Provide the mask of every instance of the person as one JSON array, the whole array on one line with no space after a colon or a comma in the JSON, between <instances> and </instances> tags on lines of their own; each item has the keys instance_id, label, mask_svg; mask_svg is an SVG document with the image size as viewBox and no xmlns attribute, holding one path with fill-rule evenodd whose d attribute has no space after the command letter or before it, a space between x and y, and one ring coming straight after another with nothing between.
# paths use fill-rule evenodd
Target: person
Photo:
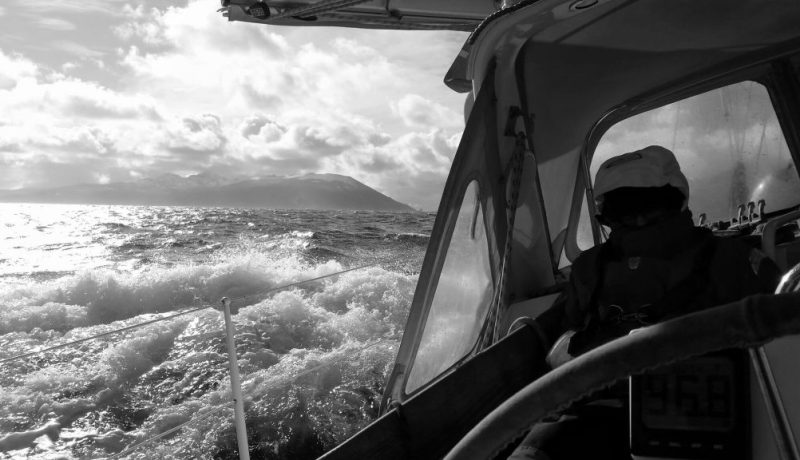
<instances>
[{"instance_id":1,"label":"person","mask_svg":"<svg viewBox=\"0 0 800 460\"><path fill-rule=\"evenodd\" d=\"M735 239L715 237L709 229L694 226L688 204L690 194L688 182L672 152L660 146L650 146L643 149L611 158L602 163L596 174L594 190L598 221L610 229L609 240L583 253L574 261L566 290L551 307L535 320L540 334L551 350L547 363L557 366L602 344L627 334L634 329L695 311L735 301L752 294L773 291L778 281L778 268L762 253ZM554 419L535 425L508 459L556 460L585 458L617 460L629 458L625 386L620 384L584 399Z\"/></svg>"}]
</instances>

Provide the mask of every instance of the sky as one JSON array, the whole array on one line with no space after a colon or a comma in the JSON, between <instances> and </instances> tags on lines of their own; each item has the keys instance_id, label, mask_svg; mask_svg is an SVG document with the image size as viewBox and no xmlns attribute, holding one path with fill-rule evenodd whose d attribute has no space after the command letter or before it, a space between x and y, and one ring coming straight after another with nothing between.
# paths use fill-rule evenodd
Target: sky
<instances>
[{"instance_id":1,"label":"sky","mask_svg":"<svg viewBox=\"0 0 800 460\"><path fill-rule=\"evenodd\" d=\"M375 31L328 28L292 28L229 22L218 11L218 0L4 0L0 9L0 151L0 188L51 187L83 183L125 182L166 173L185 175L207 172L230 177L292 176L310 173L346 174L396 199L423 210L435 210L462 131L464 97L443 86L443 77L468 35L458 32Z\"/></svg>"}]
</instances>

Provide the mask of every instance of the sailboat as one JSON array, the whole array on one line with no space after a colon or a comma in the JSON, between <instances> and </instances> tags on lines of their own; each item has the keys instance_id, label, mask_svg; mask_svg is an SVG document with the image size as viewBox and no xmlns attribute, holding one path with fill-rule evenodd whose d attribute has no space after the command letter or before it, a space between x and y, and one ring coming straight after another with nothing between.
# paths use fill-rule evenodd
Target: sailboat
<instances>
[{"instance_id":1,"label":"sailboat","mask_svg":"<svg viewBox=\"0 0 800 460\"><path fill-rule=\"evenodd\" d=\"M466 95L466 126L445 187L399 351L382 400L380 418L322 458L447 459L503 458L532 425L593 391L621 380L630 380L630 445L633 458L797 459L800 430L800 296L797 292L800 275L800 177L800 4L795 0L528 0L372 0L272 1L222 0L227 20L295 27L324 26L416 30L459 30L471 32L444 78L444 85ZM536 317L562 293L573 261L585 250L604 241L606 231L594 218L592 175L603 158L649 144L670 145L689 176L693 192L690 204L700 223L725 238L735 238L764 251L785 274L779 293L748 298L653 325L611 342L552 370L545 364L546 349L536 335ZM652 379L659 368L661 381L671 391L657 391ZM734 156L728 138L738 139ZM688 376L693 385L675 387Z\"/></svg>"}]
</instances>

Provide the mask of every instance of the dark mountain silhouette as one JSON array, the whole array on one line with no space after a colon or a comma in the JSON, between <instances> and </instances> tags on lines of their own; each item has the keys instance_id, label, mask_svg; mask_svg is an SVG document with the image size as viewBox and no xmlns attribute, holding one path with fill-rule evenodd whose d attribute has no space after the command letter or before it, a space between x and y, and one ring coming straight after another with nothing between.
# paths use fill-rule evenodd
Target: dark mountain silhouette
<instances>
[{"instance_id":1,"label":"dark mountain silhouette","mask_svg":"<svg viewBox=\"0 0 800 460\"><path fill-rule=\"evenodd\" d=\"M186 177L170 174L166 174L133 182L102 184L84 184L47 189L0 190L0 201L9 202L134 205L206 206L284 209L361 210L412 211L411 207L396 201L347 176L332 174L312 174L296 177L270 176L258 179L228 178L205 173Z\"/></svg>"}]
</instances>

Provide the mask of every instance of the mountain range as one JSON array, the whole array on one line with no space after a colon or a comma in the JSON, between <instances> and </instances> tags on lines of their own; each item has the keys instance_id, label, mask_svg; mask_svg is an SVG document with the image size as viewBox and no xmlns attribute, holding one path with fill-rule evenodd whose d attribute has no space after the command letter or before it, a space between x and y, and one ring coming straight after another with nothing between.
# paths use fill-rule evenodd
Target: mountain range
<instances>
[{"instance_id":1,"label":"mountain range","mask_svg":"<svg viewBox=\"0 0 800 460\"><path fill-rule=\"evenodd\" d=\"M336 174L311 174L295 177L269 176L257 179L243 178L227 178L208 173L197 174L186 177L168 173L151 178L142 179L137 181L102 184L83 184L52 188L33 188L13 190L0 190L0 202L14 202L127 205L204 206L282 209L356 210L413 211L411 207L395 200L350 177Z\"/></svg>"}]
</instances>

